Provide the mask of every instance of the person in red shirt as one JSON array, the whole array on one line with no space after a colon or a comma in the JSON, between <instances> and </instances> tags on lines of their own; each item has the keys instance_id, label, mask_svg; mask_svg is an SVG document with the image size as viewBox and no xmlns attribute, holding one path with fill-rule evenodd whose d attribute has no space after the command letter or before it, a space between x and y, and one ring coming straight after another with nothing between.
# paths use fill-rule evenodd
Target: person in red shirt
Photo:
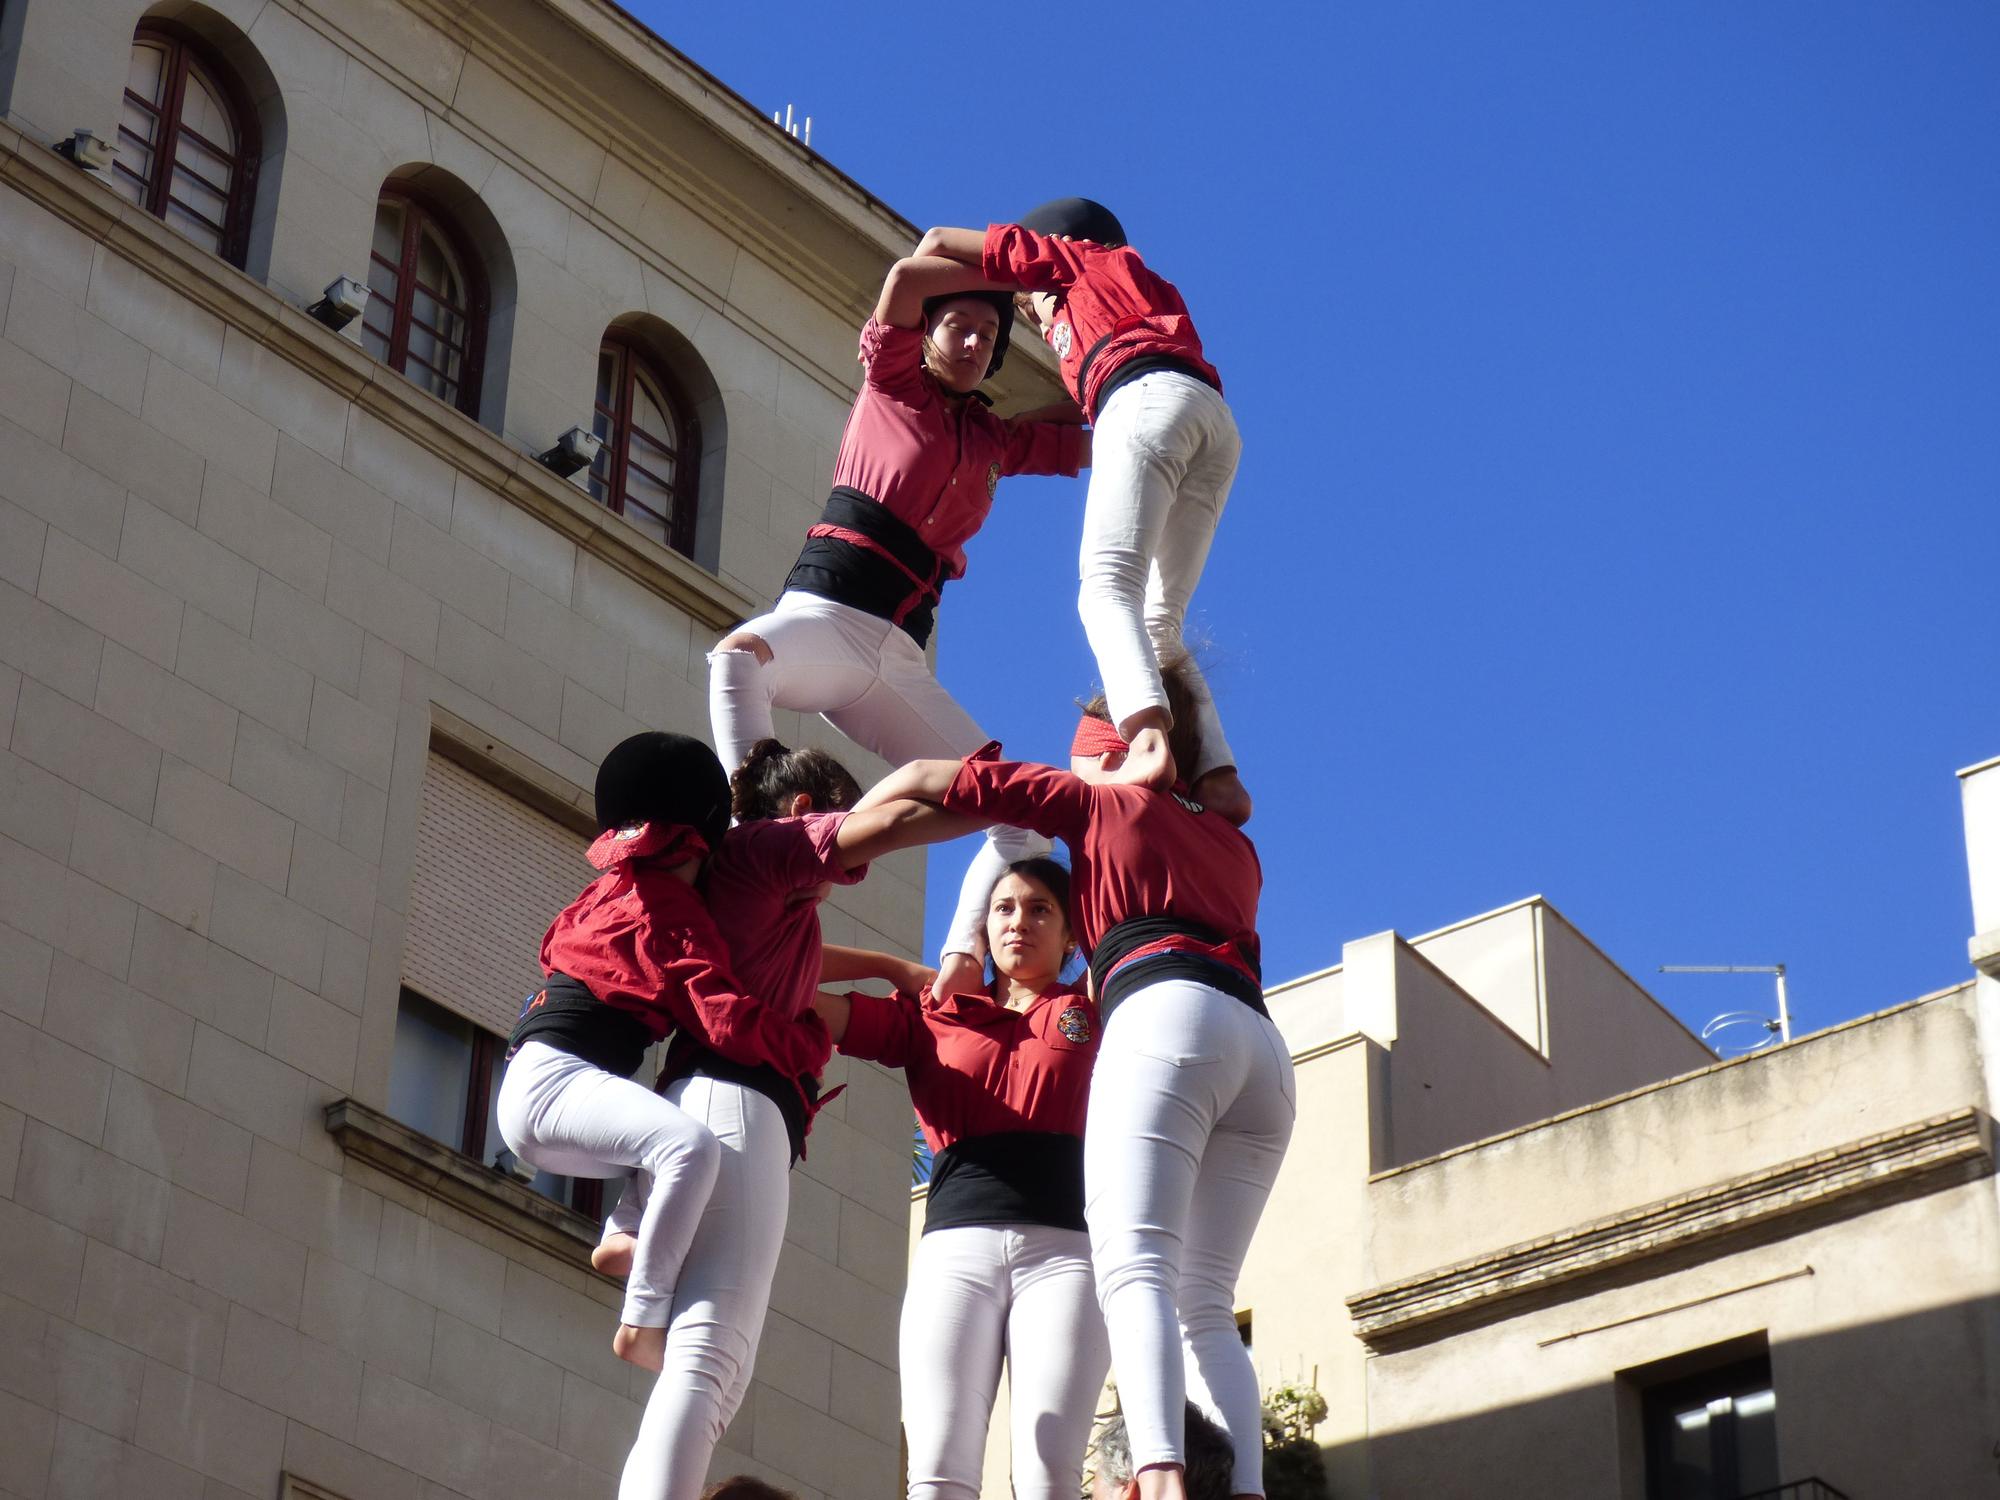
<instances>
[{"instance_id":1,"label":"person in red shirt","mask_svg":"<svg viewBox=\"0 0 2000 1500\"><path fill-rule=\"evenodd\" d=\"M755 823L730 829L731 787L709 747L684 736L649 731L616 745L599 768L595 799L602 833L589 856L605 873L556 918L542 944L546 985L522 1007L497 1103L502 1137L521 1160L560 1175L631 1178L595 1260L627 1274L627 1290L613 1352L658 1374L624 1472L624 1490L668 1500L695 1500L724 1425L743 1395L784 1228L788 1162L801 1148L831 1044L825 1026L807 1004L817 972L818 927L808 904L789 928L757 915L827 881L859 879L869 859L919 841L954 836L974 825L916 803L879 800L866 812L798 826L767 849ZM664 1096L630 1081L647 1047L673 1033L679 1069ZM794 991L775 1004L756 998L730 973L733 931L736 951L758 953L767 984L789 974ZM702 891L719 874L722 893Z\"/></svg>"},{"instance_id":2,"label":"person in red shirt","mask_svg":"<svg viewBox=\"0 0 2000 1500\"><path fill-rule=\"evenodd\" d=\"M1017 473L1074 475L1090 462L1091 440L1071 405L1008 420L995 416L978 387L1004 360L1014 317L1012 294L994 290L978 270L935 257L911 257L892 266L859 343L864 378L843 436L827 501L773 609L732 631L708 656L712 738L725 765L738 766L754 742L774 735L773 707L820 713L852 740L892 762L967 754L988 738L936 679L924 655L944 585L966 571L965 545L985 521L1001 477ZM1004 863L1047 848L1019 830L995 829L988 852L970 876L946 952L975 953L983 898Z\"/></svg>"},{"instance_id":3,"label":"person in red shirt","mask_svg":"<svg viewBox=\"0 0 2000 1500\"><path fill-rule=\"evenodd\" d=\"M804 1150L819 1085L714 1046L700 1030L683 1027L673 1036L657 1086L666 1104L708 1130L719 1150L713 1186L687 1226L693 1231L675 1283L655 1380L623 1481L631 1493L691 1500L707 1472L716 1443L744 1399L781 1249L789 1204L788 1170ZM859 882L870 859L917 841L921 832L964 832L970 824L908 801L849 813L860 789L840 762L818 749L791 750L771 739L759 743L731 780L731 809L736 817L694 880L735 976L776 1024L825 1035L809 1004L825 966L817 907L832 885ZM610 1275L634 1274L653 1194L639 1178L616 1205L592 1261ZM832 969L839 974L921 984L930 971L888 956L838 949Z\"/></svg>"},{"instance_id":4,"label":"person in red shirt","mask_svg":"<svg viewBox=\"0 0 2000 1500\"><path fill-rule=\"evenodd\" d=\"M998 760L994 746L964 760L916 762L890 774L863 801L913 798L971 818L1009 821L1062 840L1072 855L1072 924L1090 960L1092 988L1107 1018L1090 1091L1084 1151L1086 1210L1097 1286L1144 1500L1186 1500L1181 1413L1187 1396L1219 1418L1235 1449L1234 1494L1262 1495L1262 1436L1257 1379L1234 1325L1234 1284L1290 1139L1296 1106L1291 1060L1262 1000L1256 918L1262 876L1254 848L1238 827L1177 785L1169 792L1153 785L1169 768L1202 762L1192 689L1177 663L1163 671L1174 741L1166 754L1145 755L1119 738L1100 700L1079 724L1069 770Z\"/></svg>"},{"instance_id":5,"label":"person in red shirt","mask_svg":"<svg viewBox=\"0 0 2000 1500\"><path fill-rule=\"evenodd\" d=\"M1049 858L1014 863L992 889L986 932L995 972L987 993L822 994L814 1004L844 1054L902 1068L933 1160L922 1239L911 1264L900 1325L902 1400L908 1447L908 1500L977 1500L985 1443L1004 1358L1011 1392L1012 1492L1020 1500L1071 1500L1078 1494L1089 1429L1110 1356L1096 1303L1084 1217L1082 1132L1099 1027L1095 1004L1059 979L1072 945L1066 920L1070 874Z\"/></svg>"},{"instance_id":6,"label":"person in red shirt","mask_svg":"<svg viewBox=\"0 0 2000 1500\"><path fill-rule=\"evenodd\" d=\"M1074 399L1092 422L1094 460L1086 501L1080 564L1079 610L1119 733L1150 759L1162 754L1169 710L1158 662L1183 655L1182 624L1238 466L1242 444L1214 365L1208 360L1180 292L1144 264L1112 211L1089 199L1065 198L1043 204L1015 224L928 230L918 253L956 260L997 283L1024 288ZM1202 803L1241 825L1252 810L1206 685L1190 662L1188 673L1204 751L1198 764L1178 767Z\"/></svg>"}]
</instances>

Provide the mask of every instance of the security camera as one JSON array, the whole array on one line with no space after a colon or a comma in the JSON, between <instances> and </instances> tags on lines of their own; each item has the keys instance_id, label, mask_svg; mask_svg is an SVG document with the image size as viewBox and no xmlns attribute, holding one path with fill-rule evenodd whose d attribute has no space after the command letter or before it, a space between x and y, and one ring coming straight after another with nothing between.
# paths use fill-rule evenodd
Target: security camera
<instances>
[{"instance_id":1,"label":"security camera","mask_svg":"<svg viewBox=\"0 0 2000 1500\"><path fill-rule=\"evenodd\" d=\"M53 149L82 170L107 171L114 165L116 152L112 145L89 128L76 129L69 138L55 144Z\"/></svg>"},{"instance_id":2,"label":"security camera","mask_svg":"<svg viewBox=\"0 0 2000 1500\"><path fill-rule=\"evenodd\" d=\"M365 310L371 294L370 288L364 283L342 275L326 287L321 298L306 308L308 314L337 332L343 329Z\"/></svg>"},{"instance_id":3,"label":"security camera","mask_svg":"<svg viewBox=\"0 0 2000 1500\"><path fill-rule=\"evenodd\" d=\"M567 478L595 463L603 441L594 433L578 426L564 432L553 447L537 455L537 460L560 477Z\"/></svg>"}]
</instances>

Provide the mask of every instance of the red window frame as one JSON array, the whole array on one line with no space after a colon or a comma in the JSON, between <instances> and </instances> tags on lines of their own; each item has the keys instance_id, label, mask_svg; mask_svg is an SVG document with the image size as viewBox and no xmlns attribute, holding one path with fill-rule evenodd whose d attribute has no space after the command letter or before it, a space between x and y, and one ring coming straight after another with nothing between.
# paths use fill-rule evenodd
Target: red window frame
<instances>
[{"instance_id":1,"label":"red window frame","mask_svg":"<svg viewBox=\"0 0 2000 1500\"><path fill-rule=\"evenodd\" d=\"M383 265L396 276L396 296L391 307L385 365L405 376L412 360L436 375L445 373L409 350L410 334L415 318L416 264L424 230L428 228L444 241L458 262L465 284L463 305L448 303L436 288L423 287L434 299L448 306L464 320L466 331L456 388L448 399L455 408L476 419L482 378L488 308L488 291L483 263L454 221L423 197L397 185L384 186L377 202L394 201L404 209L403 233L397 262L392 263L370 247L370 263ZM425 331L442 340L442 333L426 324Z\"/></svg>"},{"instance_id":2,"label":"red window frame","mask_svg":"<svg viewBox=\"0 0 2000 1500\"><path fill-rule=\"evenodd\" d=\"M125 101L161 121L158 138L149 146L120 120L118 134L152 151L153 175L147 178L118 160L111 171L139 184L139 205L164 222L170 204L212 228L219 236L218 255L239 268L244 267L261 146L257 117L234 70L195 36L175 26L150 21L135 30L132 46L153 45L165 49L165 88L158 106L125 87ZM190 136L208 152L231 163L234 175L226 193L188 168L189 174L226 199L223 222L218 224L190 205L171 198L181 136ZM232 155L184 124L182 113L189 72L198 71L228 109L237 132L238 150Z\"/></svg>"},{"instance_id":3,"label":"red window frame","mask_svg":"<svg viewBox=\"0 0 2000 1500\"><path fill-rule=\"evenodd\" d=\"M695 541L701 449L699 424L681 386L637 339L613 329L600 344L600 360L609 355L616 361L611 407L594 397L594 408L604 441L590 474L592 496L616 514L626 514L629 478L633 468L659 482L646 465L646 453L635 462L633 449L639 445L662 451L674 462L673 482L659 485L672 496L673 515L666 517L666 544L676 551L692 557ZM634 394L641 373L655 386L679 432L679 448L669 451L633 423Z\"/></svg>"}]
</instances>

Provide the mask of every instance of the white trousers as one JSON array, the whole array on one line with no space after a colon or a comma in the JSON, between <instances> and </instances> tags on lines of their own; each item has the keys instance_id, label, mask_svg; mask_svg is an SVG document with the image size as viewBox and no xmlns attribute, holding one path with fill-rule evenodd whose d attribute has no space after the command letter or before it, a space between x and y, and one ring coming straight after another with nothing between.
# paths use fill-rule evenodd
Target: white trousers
<instances>
[{"instance_id":1,"label":"white trousers","mask_svg":"<svg viewBox=\"0 0 2000 1500\"><path fill-rule=\"evenodd\" d=\"M988 737L936 679L922 651L907 633L884 619L805 591L782 594L774 609L740 627L768 644L773 658L767 665L747 650L718 651L708 654L712 732L718 756L730 772L740 765L757 739L774 736L773 708L819 713L849 738L896 766L918 759L957 759L985 745ZM1047 852L1048 841L1024 830L995 826L967 876L944 951L979 953L987 897L1008 862Z\"/></svg>"},{"instance_id":2,"label":"white trousers","mask_svg":"<svg viewBox=\"0 0 2000 1500\"><path fill-rule=\"evenodd\" d=\"M621 1479L619 1500L696 1500L705 1485L714 1448L745 1398L784 1236L789 1202L789 1139L781 1111L763 1094L737 1084L699 1076L678 1080L666 1089L665 1099L708 1129L721 1147L715 1185L699 1217L673 1296L663 1369L655 1381ZM639 1213L622 1201L606 1228L626 1230Z\"/></svg>"},{"instance_id":3,"label":"white trousers","mask_svg":"<svg viewBox=\"0 0 2000 1500\"><path fill-rule=\"evenodd\" d=\"M509 1149L536 1168L560 1175L589 1178L633 1177L644 1209L633 1227L637 1242L620 1320L634 1326L665 1327L699 1220L717 1182L722 1151L707 1125L649 1089L544 1043L528 1040L506 1067L497 1104L498 1125Z\"/></svg>"},{"instance_id":4,"label":"white trousers","mask_svg":"<svg viewBox=\"0 0 2000 1500\"><path fill-rule=\"evenodd\" d=\"M1236 1280L1295 1123L1295 1089L1290 1056L1274 1024L1239 1001L1196 981L1166 980L1142 989L1118 1005L1104 1031L1090 1089L1085 1145L1086 1212L1096 1279L1136 1467L1183 1462L1184 1401L1190 1398L1222 1424L1236 1450L1233 1494L1263 1494L1260 1401L1254 1369L1237 1331L1234 1302Z\"/></svg>"},{"instance_id":5,"label":"white trousers","mask_svg":"<svg viewBox=\"0 0 2000 1500\"><path fill-rule=\"evenodd\" d=\"M1233 417L1218 391L1179 371L1161 370L1140 375L1115 390L1095 422L1080 558L1079 613L1098 667L1113 723L1121 724L1144 708L1166 706L1157 660L1180 651L1186 609L1200 576L1240 458L1241 442ZM1202 744L1202 762L1181 772L1190 783L1208 771L1235 764L1205 681L1190 663Z\"/></svg>"},{"instance_id":6,"label":"white trousers","mask_svg":"<svg viewBox=\"0 0 2000 1500\"><path fill-rule=\"evenodd\" d=\"M1017 1500L1075 1500L1097 1401L1109 1363L1109 1349L1094 1293L1087 1235L1079 1231L1037 1225L949 1227L922 1235L911 1266L900 1324L902 1395L909 1459L909 1500L978 1500L989 1423L1004 1357L1010 1386L1012 1492Z\"/></svg>"}]
</instances>

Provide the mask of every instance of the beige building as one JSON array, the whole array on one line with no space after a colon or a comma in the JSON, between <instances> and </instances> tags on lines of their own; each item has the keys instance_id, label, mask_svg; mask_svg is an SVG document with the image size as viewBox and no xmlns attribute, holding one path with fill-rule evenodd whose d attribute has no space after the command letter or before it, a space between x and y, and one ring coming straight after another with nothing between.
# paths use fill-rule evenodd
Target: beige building
<instances>
[{"instance_id":1,"label":"beige building","mask_svg":"<svg viewBox=\"0 0 2000 1500\"><path fill-rule=\"evenodd\" d=\"M610 1357L617 1291L586 1268L594 1189L493 1170L495 1042L532 977L541 927L590 875L579 859L595 762L613 742L645 726L706 734L705 651L723 628L771 601L821 500L858 375L853 341L884 270L915 229L605 0L168 0L5 0L0 27L0 1493L13 1500L127 1497L382 1500L610 1495L650 1379ZM817 1495L880 1498L897 1482L895 1332L908 1182L909 1114L900 1081L836 1063L850 1089L821 1117L810 1161L794 1174L791 1228L752 1392L717 1461ZM900 857L826 909L829 937L910 952L920 937L922 859ZM1046 354L1028 347L1009 362L1002 406L1054 395ZM536 460L574 427L602 439L595 462L566 480ZM817 724L780 723L797 740L837 739Z\"/></svg>"}]
</instances>

